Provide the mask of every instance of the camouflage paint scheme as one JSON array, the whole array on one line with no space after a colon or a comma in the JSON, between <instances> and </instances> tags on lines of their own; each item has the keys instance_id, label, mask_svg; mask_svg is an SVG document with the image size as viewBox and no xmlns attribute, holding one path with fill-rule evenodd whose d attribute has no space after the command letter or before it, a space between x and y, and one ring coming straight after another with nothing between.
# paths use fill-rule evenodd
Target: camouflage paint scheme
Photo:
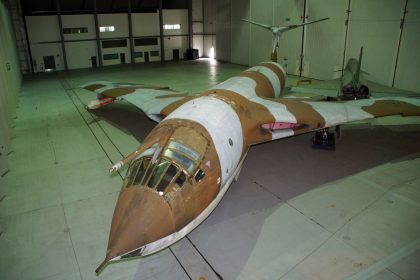
<instances>
[{"instance_id":1,"label":"camouflage paint scheme","mask_svg":"<svg viewBox=\"0 0 420 280\"><path fill-rule=\"evenodd\" d=\"M165 87L147 87L143 85L95 82L82 87L98 94L99 99L92 101L87 108L94 109L100 107L103 100L110 102L121 98L137 106L152 119L159 122L139 148L116 165L114 170L126 164L133 165L134 161L142 157L153 145L158 148L154 151L152 161L157 162L164 159L172 140L200 153L200 157L194 170L186 171L179 163L172 161L187 178L182 186L177 186L174 179L163 192L159 192L155 187L142 184L132 185L128 184L126 179L117 202L111 227L106 258L97 271L101 270L108 262L127 257L148 255L167 247L186 235L205 219L217 205L232 182L238 176L244 159L250 146L256 144L355 121L390 115L420 116L420 99L393 97L375 99L371 98L348 101L315 101L310 99L288 98L283 97L286 77L284 69L276 62L266 62L253 67L198 95L181 94ZM196 179L199 172L206 174L200 181ZM133 172L129 169L127 177Z\"/></svg>"}]
</instances>

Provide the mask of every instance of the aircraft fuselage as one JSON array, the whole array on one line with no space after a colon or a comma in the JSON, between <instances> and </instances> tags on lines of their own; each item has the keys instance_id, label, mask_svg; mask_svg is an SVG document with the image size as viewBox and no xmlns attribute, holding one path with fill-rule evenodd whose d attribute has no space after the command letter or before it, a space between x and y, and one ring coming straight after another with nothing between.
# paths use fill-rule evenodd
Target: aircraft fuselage
<instances>
[{"instance_id":1,"label":"aircraft fuselage","mask_svg":"<svg viewBox=\"0 0 420 280\"><path fill-rule=\"evenodd\" d=\"M197 96L188 100L170 113L151 131L142 144L142 151L130 163L115 209L110 232L106 258L99 270L109 261L130 257L149 255L169 246L186 235L204 220L215 208L240 170L243 161L250 145L272 140L274 136L266 129L260 127L261 121L268 124L278 121L264 104L270 102L265 97L272 98L279 97L285 86L285 72L278 63L267 62L251 68ZM277 138L290 136L294 127L287 127L284 134L276 135ZM164 107L162 114L169 110Z\"/></svg>"}]
</instances>

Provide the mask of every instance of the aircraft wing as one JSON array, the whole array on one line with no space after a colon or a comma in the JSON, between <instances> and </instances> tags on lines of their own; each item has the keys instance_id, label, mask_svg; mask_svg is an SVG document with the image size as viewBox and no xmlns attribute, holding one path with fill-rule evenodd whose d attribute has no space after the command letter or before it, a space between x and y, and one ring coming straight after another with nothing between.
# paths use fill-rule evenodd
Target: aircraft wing
<instances>
[{"instance_id":1,"label":"aircraft wing","mask_svg":"<svg viewBox=\"0 0 420 280\"><path fill-rule=\"evenodd\" d=\"M166 116L181 105L194 97L194 96L184 92L180 92L173 90L168 87L154 86L149 86L141 84L121 83L116 83L101 81L83 85L81 88L94 92L98 95L98 99L92 101L87 107L90 109L96 109L112 102L117 99L122 99L132 104L140 109L153 120L159 122Z\"/></svg>"},{"instance_id":2,"label":"aircraft wing","mask_svg":"<svg viewBox=\"0 0 420 280\"><path fill-rule=\"evenodd\" d=\"M420 99L400 97L389 97L385 98L373 98L348 101L319 101L277 98L267 99L264 105L274 117L274 122L268 123L266 119L259 123L259 126L272 134L272 140L299 134L310 131L342 124L350 122L364 120L373 118L393 115L412 116L420 116Z\"/></svg>"},{"instance_id":3,"label":"aircraft wing","mask_svg":"<svg viewBox=\"0 0 420 280\"><path fill-rule=\"evenodd\" d=\"M341 79L332 79L334 80L322 81L315 81L314 84L303 85L299 86L295 86L291 87L290 92L295 93L306 94L309 96L314 95L318 96L333 97L337 97L340 91L341 85Z\"/></svg>"},{"instance_id":4,"label":"aircraft wing","mask_svg":"<svg viewBox=\"0 0 420 280\"><path fill-rule=\"evenodd\" d=\"M316 81L312 84L291 87L291 92L315 96L336 97L340 94L341 82L341 78L325 81ZM371 81L366 79L364 82L369 89L372 97L384 97L392 95L392 96L415 97L420 97L420 93L409 91L387 86L377 83Z\"/></svg>"},{"instance_id":5,"label":"aircraft wing","mask_svg":"<svg viewBox=\"0 0 420 280\"><path fill-rule=\"evenodd\" d=\"M397 88L386 86L379 83L373 82L369 80L366 80L367 85L369 88L371 92L374 97L381 97L390 96L390 95L394 96L399 95L397 96L412 97L420 97L420 93L404 90Z\"/></svg>"}]
</instances>

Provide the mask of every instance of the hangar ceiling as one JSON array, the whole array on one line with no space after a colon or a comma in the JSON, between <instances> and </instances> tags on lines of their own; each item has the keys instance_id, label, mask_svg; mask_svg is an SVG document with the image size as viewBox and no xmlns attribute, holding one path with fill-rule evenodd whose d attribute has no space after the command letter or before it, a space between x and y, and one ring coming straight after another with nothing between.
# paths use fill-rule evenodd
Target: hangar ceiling
<instances>
[{"instance_id":1,"label":"hangar ceiling","mask_svg":"<svg viewBox=\"0 0 420 280\"><path fill-rule=\"evenodd\" d=\"M56 14L57 10L57 1L59 3L62 14L74 14L93 13L94 9L94 0L74 0L70 1L66 0L39 0L35 1L31 0L21 0L22 9L25 15L35 15ZM155 12L159 7L159 0L97 0L96 3L98 13L123 13L128 12L129 1L131 1L131 12ZM162 0L162 9L188 9L188 0Z\"/></svg>"}]
</instances>

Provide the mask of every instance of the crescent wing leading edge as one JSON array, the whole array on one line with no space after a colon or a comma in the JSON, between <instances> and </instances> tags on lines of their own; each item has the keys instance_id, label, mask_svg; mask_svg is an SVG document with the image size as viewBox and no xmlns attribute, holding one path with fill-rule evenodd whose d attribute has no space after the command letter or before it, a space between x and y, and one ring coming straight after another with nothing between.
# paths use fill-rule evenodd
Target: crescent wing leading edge
<instances>
[{"instance_id":1,"label":"crescent wing leading edge","mask_svg":"<svg viewBox=\"0 0 420 280\"><path fill-rule=\"evenodd\" d=\"M140 84L122 83L116 83L102 81L98 82L93 82L80 87L98 94L97 95L97 99L91 101L87 106L88 109L96 109L111 103L117 99L122 99L132 104L142 110L148 117L157 122L159 122L171 112L181 105L194 97L184 92L180 92L173 90L168 87L152 86L148 86Z\"/></svg>"}]
</instances>

